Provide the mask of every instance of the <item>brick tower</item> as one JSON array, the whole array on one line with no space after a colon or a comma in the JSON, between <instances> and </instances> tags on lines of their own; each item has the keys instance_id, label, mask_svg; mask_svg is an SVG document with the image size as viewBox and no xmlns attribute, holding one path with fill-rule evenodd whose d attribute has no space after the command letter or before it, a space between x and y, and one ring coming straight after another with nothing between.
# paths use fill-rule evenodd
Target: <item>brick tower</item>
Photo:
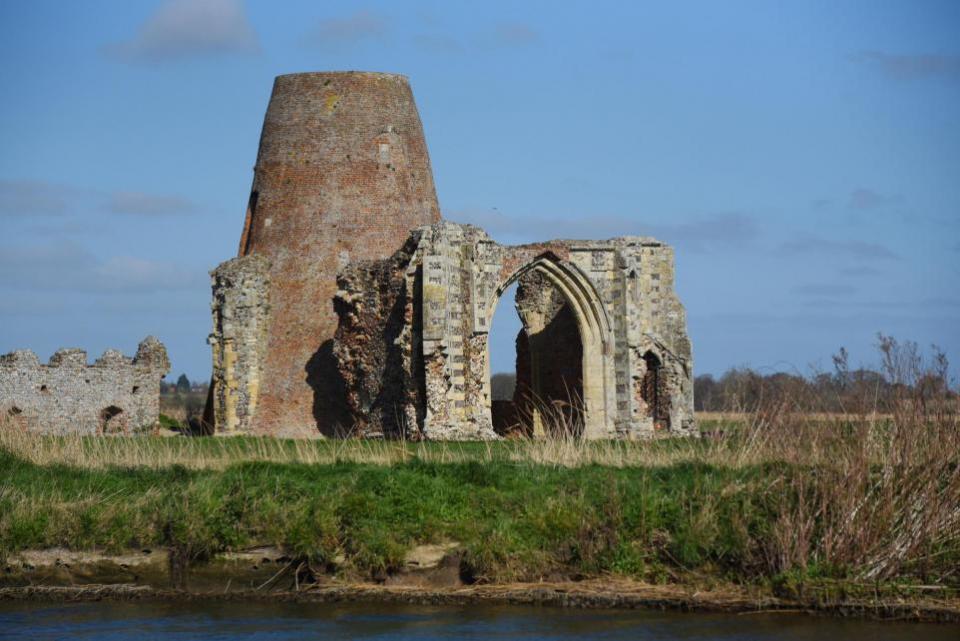
<instances>
[{"instance_id":1,"label":"brick tower","mask_svg":"<svg viewBox=\"0 0 960 641\"><path fill-rule=\"evenodd\" d=\"M258 399L249 404L249 415L242 421L243 431L281 435L333 434L341 423L337 408L343 393L332 352L332 341L338 322L333 306L337 271L351 261L386 258L398 248L412 228L437 222L440 216L426 143L408 80L400 75L360 72L321 72L277 76L264 121L248 209L239 247L239 257L262 257L266 272L261 279L269 310L261 320L261 335L231 338L237 345L261 342L256 386ZM231 312L218 321L228 326ZM215 344L215 386L217 382L217 348ZM229 375L219 383L230 388ZM215 299L215 337L218 319Z\"/></svg>"}]
</instances>

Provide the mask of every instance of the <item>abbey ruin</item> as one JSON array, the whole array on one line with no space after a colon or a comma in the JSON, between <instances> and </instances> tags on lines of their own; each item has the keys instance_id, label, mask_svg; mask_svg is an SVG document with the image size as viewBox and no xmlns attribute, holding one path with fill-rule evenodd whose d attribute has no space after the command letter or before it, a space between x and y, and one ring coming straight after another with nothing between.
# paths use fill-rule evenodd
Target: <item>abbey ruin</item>
<instances>
[{"instance_id":1,"label":"abbey ruin","mask_svg":"<svg viewBox=\"0 0 960 641\"><path fill-rule=\"evenodd\" d=\"M213 376L206 420L218 434L345 435L439 439L481 439L512 431L544 436L561 430L588 438L631 438L694 433L692 356L683 308L674 291L673 249L650 237L625 237L608 240L555 240L520 246L501 246L479 228L441 220L424 135L407 78L389 74L346 72L296 74L277 77L267 111L238 256L212 271ZM516 306L523 328L517 338L517 386L512 400L492 402L488 342L493 314L503 293L516 282Z\"/></svg>"},{"instance_id":2,"label":"abbey ruin","mask_svg":"<svg viewBox=\"0 0 960 641\"><path fill-rule=\"evenodd\" d=\"M160 381L171 369L166 350L160 341L151 336L141 342L134 358L127 357L117 350L108 349L92 365L88 365L86 352L81 349L61 349L52 356L47 364L41 364L36 354L28 350L19 350L0 356L0 416L6 425L25 430L50 434L128 434L152 429L158 422Z\"/></svg>"}]
</instances>

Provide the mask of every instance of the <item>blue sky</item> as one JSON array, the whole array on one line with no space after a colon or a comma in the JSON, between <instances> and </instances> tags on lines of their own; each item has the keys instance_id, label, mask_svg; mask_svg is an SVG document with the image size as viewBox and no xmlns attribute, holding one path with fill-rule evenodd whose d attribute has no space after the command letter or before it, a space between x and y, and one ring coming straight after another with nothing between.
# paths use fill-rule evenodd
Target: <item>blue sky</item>
<instances>
[{"instance_id":1,"label":"blue sky","mask_svg":"<svg viewBox=\"0 0 960 641\"><path fill-rule=\"evenodd\" d=\"M168 345L176 372L202 379L209 375L209 269L236 253L263 116L274 75L299 71L352 69L397 72L410 76L427 136L442 210L449 219L483 225L496 239L510 243L557 237L602 238L628 234L653 234L677 247L677 287L687 310L698 374L740 365L807 372L845 345L856 363L873 364L876 331L939 346L960 357L960 2L888 2L498 3L270 2L258 0L3 1L0 5L0 135L0 352L27 346L46 358L59 346L85 346L93 357L112 345L131 353L142 336L155 333ZM510 329L494 336L496 370L509 361Z\"/></svg>"}]
</instances>

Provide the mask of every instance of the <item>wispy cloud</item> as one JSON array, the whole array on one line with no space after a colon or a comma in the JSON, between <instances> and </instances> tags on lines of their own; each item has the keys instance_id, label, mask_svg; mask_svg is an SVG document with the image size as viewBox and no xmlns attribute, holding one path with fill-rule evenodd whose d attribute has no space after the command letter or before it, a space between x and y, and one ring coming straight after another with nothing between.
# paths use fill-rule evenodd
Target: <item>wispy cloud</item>
<instances>
[{"instance_id":1,"label":"wispy cloud","mask_svg":"<svg viewBox=\"0 0 960 641\"><path fill-rule=\"evenodd\" d=\"M759 235L759 227L754 217L740 212L721 213L693 218L683 222L648 224L639 219L619 216L586 216L575 219L564 219L553 217L521 217L505 215L497 210L471 209L446 213L449 219L479 226L496 238L511 242L526 242L547 240L544 230L548 230L549 238L606 238L630 235L646 235L696 251L707 251L714 248L735 246L751 242Z\"/></svg>"},{"instance_id":2,"label":"wispy cloud","mask_svg":"<svg viewBox=\"0 0 960 641\"><path fill-rule=\"evenodd\" d=\"M854 295L859 289L851 285L827 283L815 283L797 286L792 288L792 292L804 296L814 296L832 298L845 298Z\"/></svg>"},{"instance_id":3,"label":"wispy cloud","mask_svg":"<svg viewBox=\"0 0 960 641\"><path fill-rule=\"evenodd\" d=\"M539 37L538 33L529 25L524 23L510 22L496 24L493 31L493 39L494 43L502 46L524 46L532 44L538 41Z\"/></svg>"},{"instance_id":4,"label":"wispy cloud","mask_svg":"<svg viewBox=\"0 0 960 641\"><path fill-rule=\"evenodd\" d=\"M155 195L138 192L114 192L104 204L105 211L117 214L127 214L153 216L179 215L196 211L196 206L190 200L177 196Z\"/></svg>"},{"instance_id":5,"label":"wispy cloud","mask_svg":"<svg viewBox=\"0 0 960 641\"><path fill-rule=\"evenodd\" d=\"M865 210L871 210L901 203L903 198L898 195L885 195L870 189L864 188L859 188L852 191L849 197L847 205L850 209Z\"/></svg>"},{"instance_id":6,"label":"wispy cloud","mask_svg":"<svg viewBox=\"0 0 960 641\"><path fill-rule=\"evenodd\" d=\"M257 53L260 49L258 39L247 18L242 0L166 0L141 26L135 36L130 40L105 46L104 52L108 57L127 62L143 62L152 63L189 58L231 54L246 54Z\"/></svg>"},{"instance_id":7,"label":"wispy cloud","mask_svg":"<svg viewBox=\"0 0 960 641\"><path fill-rule=\"evenodd\" d=\"M742 246L753 241L759 236L760 230L756 217L740 212L726 212L697 218L687 222L654 225L649 228L657 236L671 243L703 251L716 247Z\"/></svg>"},{"instance_id":8,"label":"wispy cloud","mask_svg":"<svg viewBox=\"0 0 960 641\"><path fill-rule=\"evenodd\" d=\"M427 52L448 54L453 53L459 53L464 50L463 45L456 39L450 36L439 34L421 34L413 37L413 43L417 47Z\"/></svg>"},{"instance_id":9,"label":"wispy cloud","mask_svg":"<svg viewBox=\"0 0 960 641\"><path fill-rule=\"evenodd\" d=\"M71 201L79 197L88 197L91 193L73 187L40 181L16 181L2 180L0 184L0 216L18 217L23 216L54 216L68 213Z\"/></svg>"},{"instance_id":10,"label":"wispy cloud","mask_svg":"<svg viewBox=\"0 0 960 641\"><path fill-rule=\"evenodd\" d=\"M115 256L103 260L75 243L60 243L52 245L0 247L0 280L6 288L34 290L95 292L102 293L139 291L143 293L165 290L187 289L203 284L206 280L202 270L188 270L171 263L163 263L127 256Z\"/></svg>"},{"instance_id":11,"label":"wispy cloud","mask_svg":"<svg viewBox=\"0 0 960 641\"><path fill-rule=\"evenodd\" d=\"M309 45L324 49L341 49L356 45L365 41L383 39L390 32L387 20L380 15L367 10L361 10L349 16L323 19L306 35L305 42Z\"/></svg>"},{"instance_id":12,"label":"wispy cloud","mask_svg":"<svg viewBox=\"0 0 960 641\"><path fill-rule=\"evenodd\" d=\"M788 255L817 255L831 257L840 257L871 261L878 260L900 260L899 256L888 248L880 244L861 241L838 241L815 236L809 235L781 244L780 249L781 253Z\"/></svg>"},{"instance_id":13,"label":"wispy cloud","mask_svg":"<svg viewBox=\"0 0 960 641\"><path fill-rule=\"evenodd\" d=\"M858 309L869 310L880 310L890 312L917 312L918 310L944 312L948 313L960 311L960 299L944 297L931 297L920 299L911 298L889 299L885 300L879 299L858 300L840 295L835 296L825 295L820 298L806 301L805 306L811 307L830 308L854 310Z\"/></svg>"},{"instance_id":14,"label":"wispy cloud","mask_svg":"<svg viewBox=\"0 0 960 641\"><path fill-rule=\"evenodd\" d=\"M855 278L860 277L869 277L883 275L883 271L872 266L858 265L859 266L848 267L840 269L838 273L842 276Z\"/></svg>"},{"instance_id":15,"label":"wispy cloud","mask_svg":"<svg viewBox=\"0 0 960 641\"><path fill-rule=\"evenodd\" d=\"M12 218L31 218L41 216L66 216L93 211L101 211L118 214L157 216L174 215L195 212L199 208L191 201L178 195L152 194L135 191L119 191L111 192L41 181L6 181L0 181L0 215Z\"/></svg>"},{"instance_id":16,"label":"wispy cloud","mask_svg":"<svg viewBox=\"0 0 960 641\"><path fill-rule=\"evenodd\" d=\"M890 77L902 80L906 80L939 77L956 80L960 79L960 55L953 55L929 53L917 54L898 54L882 51L871 50L858 52L851 57L856 61L874 67Z\"/></svg>"}]
</instances>

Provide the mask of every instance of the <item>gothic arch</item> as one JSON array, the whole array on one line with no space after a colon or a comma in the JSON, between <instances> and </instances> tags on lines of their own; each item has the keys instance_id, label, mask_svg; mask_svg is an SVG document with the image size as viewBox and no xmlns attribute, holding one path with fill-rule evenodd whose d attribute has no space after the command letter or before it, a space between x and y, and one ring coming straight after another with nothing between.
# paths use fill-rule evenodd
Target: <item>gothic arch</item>
<instances>
[{"instance_id":1,"label":"gothic arch","mask_svg":"<svg viewBox=\"0 0 960 641\"><path fill-rule=\"evenodd\" d=\"M583 383L584 426L582 435L586 438L599 438L612 436L613 430L613 380L612 337L611 324L602 300L588 277L575 265L560 260L548 251L523 264L506 277L497 287L485 308L487 312L485 327L491 327L493 315L503 293L526 273L534 270L542 274L563 296L575 316L583 349L581 367ZM490 371L489 342L485 349L485 379L489 385ZM490 406L488 389L486 410L489 419Z\"/></svg>"}]
</instances>

